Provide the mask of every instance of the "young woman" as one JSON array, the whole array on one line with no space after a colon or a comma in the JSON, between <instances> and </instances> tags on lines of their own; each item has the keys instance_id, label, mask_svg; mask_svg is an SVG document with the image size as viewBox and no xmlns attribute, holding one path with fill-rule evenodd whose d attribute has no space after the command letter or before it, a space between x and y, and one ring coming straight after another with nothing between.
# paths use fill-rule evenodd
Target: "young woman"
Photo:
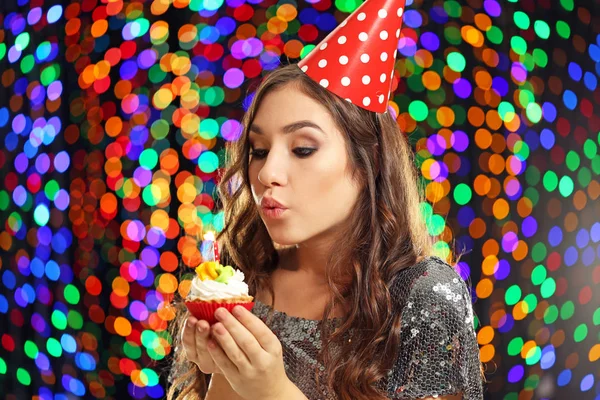
<instances>
[{"instance_id":1,"label":"young woman","mask_svg":"<svg viewBox=\"0 0 600 400\"><path fill-rule=\"evenodd\" d=\"M320 399L369 400L434 398L441 399L482 399L482 376L478 346L474 330L471 297L467 285L447 262L433 255L431 239L421 218L419 203L422 199L410 145L391 114L368 111L330 92L305 74L296 64L273 70L261 83L243 120L242 137L231 144L226 172L218 186L227 222L218 238L224 264L234 265L244 273L256 306L236 316L224 311L221 321L209 328L208 323L191 318L181 303L174 327L174 361L168 398L189 399ZM205 374L211 374L211 385L206 393Z\"/></svg>"}]
</instances>

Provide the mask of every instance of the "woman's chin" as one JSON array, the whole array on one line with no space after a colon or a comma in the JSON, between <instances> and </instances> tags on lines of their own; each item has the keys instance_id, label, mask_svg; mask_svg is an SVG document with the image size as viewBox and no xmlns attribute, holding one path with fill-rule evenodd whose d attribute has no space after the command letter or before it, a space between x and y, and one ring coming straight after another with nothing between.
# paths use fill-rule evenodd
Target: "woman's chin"
<instances>
[{"instance_id":1,"label":"woman's chin","mask_svg":"<svg viewBox=\"0 0 600 400\"><path fill-rule=\"evenodd\" d=\"M298 237L290 234L289 230L277 229L268 229L269 234L273 242L280 246L290 246L294 245L298 243Z\"/></svg>"}]
</instances>

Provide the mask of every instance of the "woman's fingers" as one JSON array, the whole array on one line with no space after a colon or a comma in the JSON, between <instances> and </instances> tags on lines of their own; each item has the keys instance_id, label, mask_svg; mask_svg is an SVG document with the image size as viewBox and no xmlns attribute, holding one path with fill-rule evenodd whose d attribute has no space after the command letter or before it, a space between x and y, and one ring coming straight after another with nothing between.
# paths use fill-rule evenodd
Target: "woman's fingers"
<instances>
[{"instance_id":1,"label":"woman's fingers","mask_svg":"<svg viewBox=\"0 0 600 400\"><path fill-rule=\"evenodd\" d=\"M257 337L255 337L243 323L247 318L238 319L225 309L219 309L217 311L219 319L226 329L229 334L242 351L250 363L257 366L258 364L265 354L265 349L262 348ZM227 347L222 348L227 352Z\"/></svg>"},{"instance_id":2,"label":"woman's fingers","mask_svg":"<svg viewBox=\"0 0 600 400\"><path fill-rule=\"evenodd\" d=\"M245 308L240 306L236 306L233 311L234 315L230 320L233 326L237 327L236 331L245 332L249 332L249 336L256 340L244 340L241 344L241 346L251 360L260 359L264 351L275 355L281 353L281 345L279 341L268 326L264 322L251 312ZM240 335L240 342L244 339ZM237 340L235 333L234 336Z\"/></svg>"},{"instance_id":3,"label":"woman's fingers","mask_svg":"<svg viewBox=\"0 0 600 400\"><path fill-rule=\"evenodd\" d=\"M193 317L189 317L184 324L182 331L182 336L181 341L183 345L187 358L191 361L195 361L197 358L195 339L196 324L197 320Z\"/></svg>"},{"instance_id":4,"label":"woman's fingers","mask_svg":"<svg viewBox=\"0 0 600 400\"><path fill-rule=\"evenodd\" d=\"M216 323L212 329L212 337L220 346L231 362L241 371L246 369L251 365L250 361L246 355L238 345L228 330L223 323Z\"/></svg>"},{"instance_id":5,"label":"woman's fingers","mask_svg":"<svg viewBox=\"0 0 600 400\"><path fill-rule=\"evenodd\" d=\"M206 374L219 372L219 368L216 365L207 347L208 342L210 335L210 326L206 320L199 320L196 325L195 330L195 341L194 346L196 350L197 358L196 362L201 371Z\"/></svg>"},{"instance_id":6,"label":"woman's fingers","mask_svg":"<svg viewBox=\"0 0 600 400\"><path fill-rule=\"evenodd\" d=\"M207 329L207 321L201 320L196 324L195 331L195 346L198 357L201 359L203 355L207 355L207 342L209 333L209 329Z\"/></svg>"},{"instance_id":7,"label":"woman's fingers","mask_svg":"<svg viewBox=\"0 0 600 400\"><path fill-rule=\"evenodd\" d=\"M229 356L222 348L218 341L214 338L209 340L212 342L212 347L208 347L208 351L210 352L211 359L213 359L216 366L228 376L239 374L239 368L232 361Z\"/></svg>"}]
</instances>

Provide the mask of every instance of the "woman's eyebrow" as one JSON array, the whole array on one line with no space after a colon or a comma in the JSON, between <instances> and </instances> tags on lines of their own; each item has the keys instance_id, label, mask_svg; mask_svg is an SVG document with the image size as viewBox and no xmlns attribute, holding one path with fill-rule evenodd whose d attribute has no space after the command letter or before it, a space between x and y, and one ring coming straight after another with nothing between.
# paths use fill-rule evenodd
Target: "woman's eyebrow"
<instances>
[{"instance_id":1,"label":"woman's eyebrow","mask_svg":"<svg viewBox=\"0 0 600 400\"><path fill-rule=\"evenodd\" d=\"M326 136L328 136L323 129L315 123L311 121L307 120L300 120L287 125L282 128L282 133L287 134L292 133L302 128L307 127L312 128L321 132ZM257 125L253 123L249 130L254 132L260 135L264 134L264 130Z\"/></svg>"}]
</instances>

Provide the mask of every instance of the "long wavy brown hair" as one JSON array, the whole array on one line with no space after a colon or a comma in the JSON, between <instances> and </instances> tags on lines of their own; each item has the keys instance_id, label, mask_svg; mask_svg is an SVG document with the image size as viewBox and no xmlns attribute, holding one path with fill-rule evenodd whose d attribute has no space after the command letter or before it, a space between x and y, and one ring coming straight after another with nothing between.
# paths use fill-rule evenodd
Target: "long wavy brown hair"
<instances>
[{"instance_id":1,"label":"long wavy brown hair","mask_svg":"<svg viewBox=\"0 0 600 400\"><path fill-rule=\"evenodd\" d=\"M329 319L336 304L348 311L338 329L329 333L327 323L321 323L323 343L319 358L325 367L326 386L343 400L387 400L386 393L377 385L392 367L400 346L400 315L391 312L392 304L389 287L399 271L415 264L423 258L434 254L433 245L438 238L430 235L421 216L420 202L424 200L423 182L419 178L408 137L401 132L395 119L389 113L374 113L352 104L331 93L313 81L293 63L272 71L262 80L242 121L243 130L239 140L227 143L226 152L226 168L218 186L219 202L224 209L225 225L217 237L224 265L234 265L245 274L250 293L255 297L258 290L270 290L273 308L275 295L270 277L278 265L280 247L272 241L258 211L251 192L248 171L250 156L248 131L264 97L273 91L292 85L324 106L329 112L339 130L344 134L351 173L362 189L353 212L338 233L340 239L328 260L327 278L331 299L324 311L323 322ZM204 398L206 391L206 378L195 366L187 373L177 378L167 396L172 400L177 384L188 382L177 398ZM180 331L188 313L179 301L178 313L172 326L175 348L180 347ZM350 342L341 339L352 327L359 327ZM187 363L182 350L175 353L175 363ZM342 346L341 351L331 354L329 348L334 341ZM317 387L321 387L319 373L316 368ZM373 353L387 357L373 357Z\"/></svg>"}]
</instances>

